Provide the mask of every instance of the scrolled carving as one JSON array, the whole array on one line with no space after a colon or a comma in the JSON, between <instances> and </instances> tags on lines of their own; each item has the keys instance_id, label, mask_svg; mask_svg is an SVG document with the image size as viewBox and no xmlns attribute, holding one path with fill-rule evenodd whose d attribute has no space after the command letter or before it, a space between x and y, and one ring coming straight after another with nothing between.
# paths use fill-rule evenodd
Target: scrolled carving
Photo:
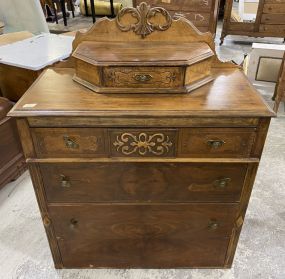
<instances>
[{"instance_id":1,"label":"scrolled carving","mask_svg":"<svg viewBox=\"0 0 285 279\"><path fill-rule=\"evenodd\" d=\"M116 20L117 25L120 30L125 32L132 31L144 38L156 30L161 31L167 30L172 24L172 19L169 13L165 9L160 7L156 7L152 8L143 1L140 5L135 8L128 7L121 10L118 14ZM151 23L150 19L158 13L165 17L165 23L160 25L160 24ZM130 15L138 21L134 24L124 25L122 22L122 17L127 14L131 14Z\"/></svg>"},{"instance_id":2,"label":"scrolled carving","mask_svg":"<svg viewBox=\"0 0 285 279\"><path fill-rule=\"evenodd\" d=\"M117 136L116 141L112 143L116 148L117 152L121 152L125 155L130 155L134 153L137 153L142 156L152 154L159 156L169 152L170 147L173 145L168 136L161 133L157 133L150 135L145 133L141 133L137 135L130 133L124 133Z\"/></svg>"}]
</instances>

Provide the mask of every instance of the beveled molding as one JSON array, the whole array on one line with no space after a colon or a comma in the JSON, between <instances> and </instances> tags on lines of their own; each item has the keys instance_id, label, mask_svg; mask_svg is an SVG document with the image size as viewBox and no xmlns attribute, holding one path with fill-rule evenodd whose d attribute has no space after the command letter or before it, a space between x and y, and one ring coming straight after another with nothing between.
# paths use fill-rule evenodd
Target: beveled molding
<instances>
[{"instance_id":1,"label":"beveled molding","mask_svg":"<svg viewBox=\"0 0 285 279\"><path fill-rule=\"evenodd\" d=\"M191 118L187 117L163 117L159 118L153 117L140 117L136 116L120 117L119 116L113 117L80 117L76 116L62 117L58 116L50 117L43 117L40 116L36 117L28 117L27 119L30 127L115 127L113 126L120 127L168 127L257 127L259 123L259 118L242 118L225 118L195 117Z\"/></svg>"}]
</instances>

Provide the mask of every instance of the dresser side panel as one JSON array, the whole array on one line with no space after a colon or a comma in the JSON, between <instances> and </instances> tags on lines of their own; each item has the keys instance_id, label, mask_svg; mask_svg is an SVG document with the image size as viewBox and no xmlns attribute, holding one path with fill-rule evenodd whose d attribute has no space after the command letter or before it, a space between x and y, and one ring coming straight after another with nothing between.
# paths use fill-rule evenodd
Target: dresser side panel
<instances>
[{"instance_id":1,"label":"dresser side panel","mask_svg":"<svg viewBox=\"0 0 285 279\"><path fill-rule=\"evenodd\" d=\"M56 268L62 268L62 262L60 253L54 233L51 221L49 217L44 189L40 172L36 164L28 164L29 171L31 176L33 186L39 208L45 229L51 251L54 262ZM35 157L35 152L31 135L28 123L26 119L17 119L17 124L20 137L25 156L26 159Z\"/></svg>"}]
</instances>

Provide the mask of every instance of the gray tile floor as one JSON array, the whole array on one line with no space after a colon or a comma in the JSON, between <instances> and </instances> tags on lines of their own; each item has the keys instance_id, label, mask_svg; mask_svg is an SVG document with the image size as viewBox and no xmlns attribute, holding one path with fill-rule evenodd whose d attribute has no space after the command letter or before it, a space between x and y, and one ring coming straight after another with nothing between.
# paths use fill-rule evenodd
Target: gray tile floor
<instances>
[{"instance_id":1,"label":"gray tile floor","mask_svg":"<svg viewBox=\"0 0 285 279\"><path fill-rule=\"evenodd\" d=\"M29 175L27 172L16 181L7 185L0 193L0 279L7 279L15 278L24 279L55 279L59 278L94 279L233 279L285 279L285 273L285 164L285 120L283 104L278 118L272 120L263 155L248 210L232 269L224 270L219 269L206 270L189 269L145 270L140 269L130 270L112 270L108 269L92 270L54 270L50 252ZM229 60L233 59L238 63L242 62L244 54L249 52L253 41L282 43L282 39L252 39L241 37L234 37L229 36L222 47L217 46L217 52L222 59ZM261 92L265 99L271 104L272 92ZM220 25L218 29L217 41L219 37Z\"/></svg>"}]
</instances>

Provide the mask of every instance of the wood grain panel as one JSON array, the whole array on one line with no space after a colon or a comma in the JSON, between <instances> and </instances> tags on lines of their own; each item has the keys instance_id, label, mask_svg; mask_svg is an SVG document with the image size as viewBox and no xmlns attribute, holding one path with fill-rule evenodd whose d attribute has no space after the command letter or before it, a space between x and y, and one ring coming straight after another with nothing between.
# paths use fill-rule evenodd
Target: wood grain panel
<instances>
[{"instance_id":1,"label":"wood grain panel","mask_svg":"<svg viewBox=\"0 0 285 279\"><path fill-rule=\"evenodd\" d=\"M67 117L74 116L89 116L112 117L112 119L123 116L142 117L176 117L187 116L188 118L197 117L240 117L273 116L274 112L265 103L257 92L239 69L220 69L211 70L215 81L199 88L189 94L143 94L139 96L132 94L118 94L108 95L93 92L72 81L74 70L70 69L48 69L27 92L24 98L20 100L9 114L11 116L42 116L48 113L49 117L54 116L63 116ZM33 107L25 107L26 104L37 104Z\"/></svg>"},{"instance_id":2,"label":"wood grain panel","mask_svg":"<svg viewBox=\"0 0 285 279\"><path fill-rule=\"evenodd\" d=\"M285 7L284 3L281 3L277 4L264 4L263 11L263 13L280 14L285 14Z\"/></svg>"},{"instance_id":3,"label":"wood grain panel","mask_svg":"<svg viewBox=\"0 0 285 279\"><path fill-rule=\"evenodd\" d=\"M91 205L65 206L50 206L49 211L52 217L52 223L56 233L64 267L111 267L126 268L131 267L152 268L208 266L223 266L234 219L238 206L233 204L199 204L177 205L162 204L154 205Z\"/></svg>"},{"instance_id":4,"label":"wood grain panel","mask_svg":"<svg viewBox=\"0 0 285 279\"><path fill-rule=\"evenodd\" d=\"M261 18L261 23L264 24L278 24L280 25L285 24L285 14L263 14Z\"/></svg>"},{"instance_id":5,"label":"wood grain panel","mask_svg":"<svg viewBox=\"0 0 285 279\"><path fill-rule=\"evenodd\" d=\"M285 3L285 0L264 0L265 4L266 3L276 4Z\"/></svg>"},{"instance_id":6,"label":"wood grain panel","mask_svg":"<svg viewBox=\"0 0 285 279\"><path fill-rule=\"evenodd\" d=\"M199 128L195 129L182 129L180 135L181 139L180 141L179 152L178 157L202 157L206 158L219 157L219 158L223 157L227 158L228 157L236 158L241 157L249 157L253 144L255 138L256 130L253 128L238 128L234 129L230 128L218 128L214 129L210 128Z\"/></svg>"},{"instance_id":7,"label":"wood grain panel","mask_svg":"<svg viewBox=\"0 0 285 279\"><path fill-rule=\"evenodd\" d=\"M269 24L265 25L265 24L261 24L260 27L259 31L262 32L266 32L277 33L277 34L281 32L283 32L284 35L285 33L285 24L281 25L271 25ZM284 16L285 18L285 15Z\"/></svg>"},{"instance_id":8,"label":"wood grain panel","mask_svg":"<svg viewBox=\"0 0 285 279\"><path fill-rule=\"evenodd\" d=\"M40 166L47 198L49 202L157 202L185 202L194 201L235 202L239 201L247 168L247 164L233 164L221 163L217 164L173 163L149 163L145 162L141 163L136 162L122 163L108 162L110 163L92 163L40 164Z\"/></svg>"}]
</instances>

